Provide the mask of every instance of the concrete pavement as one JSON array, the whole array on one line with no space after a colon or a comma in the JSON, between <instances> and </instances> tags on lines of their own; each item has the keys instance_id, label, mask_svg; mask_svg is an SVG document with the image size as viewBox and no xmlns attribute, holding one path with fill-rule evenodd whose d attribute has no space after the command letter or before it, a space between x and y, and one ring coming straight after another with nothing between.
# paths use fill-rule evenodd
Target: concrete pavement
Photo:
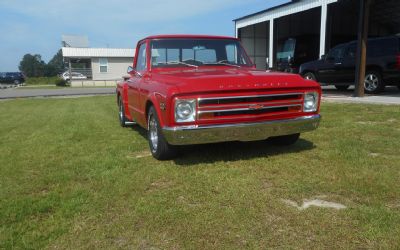
<instances>
[{"instance_id":1,"label":"concrete pavement","mask_svg":"<svg viewBox=\"0 0 400 250\"><path fill-rule=\"evenodd\" d=\"M26 98L31 97L46 97L69 96L92 95L98 95L115 94L115 88L99 88L59 88L51 89L22 89L14 88L4 89L0 90L0 99Z\"/></svg>"},{"instance_id":2,"label":"concrete pavement","mask_svg":"<svg viewBox=\"0 0 400 250\"><path fill-rule=\"evenodd\" d=\"M327 86L322 88L323 90L322 101L342 103L358 103L375 104L396 105L400 105L400 90L396 87L386 87L384 92L377 95L364 95L366 96L361 98L357 97L353 97L354 87L352 87L345 91L338 91L335 87L331 86Z\"/></svg>"}]
</instances>

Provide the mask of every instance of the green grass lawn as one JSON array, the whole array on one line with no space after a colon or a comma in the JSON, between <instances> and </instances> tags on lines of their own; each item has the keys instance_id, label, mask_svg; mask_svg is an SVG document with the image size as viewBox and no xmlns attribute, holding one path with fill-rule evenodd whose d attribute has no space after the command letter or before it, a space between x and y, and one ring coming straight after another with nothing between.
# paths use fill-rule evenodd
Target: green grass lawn
<instances>
[{"instance_id":1,"label":"green grass lawn","mask_svg":"<svg viewBox=\"0 0 400 250\"><path fill-rule=\"evenodd\" d=\"M298 143L288 148L276 148L264 142L244 143L228 143L190 147L176 160L160 162L149 156L148 145L142 129L121 128L118 123L115 98L110 96L66 99L27 99L0 102L0 248L34 249L41 248L97 249L102 248L164 249L323 248L400 248L400 106L329 104L322 105L323 122L317 131L304 134ZM288 199L298 202L317 197L347 205L347 209L339 210L313 207L300 211L281 200Z\"/></svg>"}]
</instances>

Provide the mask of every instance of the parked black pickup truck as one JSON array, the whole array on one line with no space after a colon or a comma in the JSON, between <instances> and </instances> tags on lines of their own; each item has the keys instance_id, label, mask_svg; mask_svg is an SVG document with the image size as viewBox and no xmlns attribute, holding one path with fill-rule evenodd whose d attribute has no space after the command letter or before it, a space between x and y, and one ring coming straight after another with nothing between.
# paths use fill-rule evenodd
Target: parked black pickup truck
<instances>
[{"instance_id":1,"label":"parked black pickup truck","mask_svg":"<svg viewBox=\"0 0 400 250\"><path fill-rule=\"evenodd\" d=\"M386 37L369 39L367 46L367 61L366 76L364 84L365 93L379 93L383 91L386 85L395 85L400 87L400 36L392 36ZM330 50L327 55L322 56L320 60L305 63L300 66L299 73L305 78L315 80L321 83L335 85L337 89L342 90L346 89L355 82L355 71L356 41L338 45Z\"/></svg>"},{"instance_id":2,"label":"parked black pickup truck","mask_svg":"<svg viewBox=\"0 0 400 250\"><path fill-rule=\"evenodd\" d=\"M19 72L0 72L0 83L11 84L19 84L24 82L25 80L25 78L23 74Z\"/></svg>"}]
</instances>

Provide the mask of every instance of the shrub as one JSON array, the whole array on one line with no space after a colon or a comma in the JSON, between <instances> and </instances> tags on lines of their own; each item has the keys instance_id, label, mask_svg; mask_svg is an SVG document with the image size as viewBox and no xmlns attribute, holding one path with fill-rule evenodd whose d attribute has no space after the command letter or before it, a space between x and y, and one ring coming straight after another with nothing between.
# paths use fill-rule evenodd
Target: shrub
<instances>
[{"instance_id":1,"label":"shrub","mask_svg":"<svg viewBox=\"0 0 400 250\"><path fill-rule=\"evenodd\" d=\"M67 86L67 81L61 78L58 78L55 83L56 86L60 86L64 87Z\"/></svg>"},{"instance_id":2,"label":"shrub","mask_svg":"<svg viewBox=\"0 0 400 250\"><path fill-rule=\"evenodd\" d=\"M25 82L27 86L28 85L53 85L62 86L66 86L66 84L61 82L64 82L64 80L56 76L54 77L28 77ZM64 85L59 85L59 84L63 84Z\"/></svg>"}]
</instances>

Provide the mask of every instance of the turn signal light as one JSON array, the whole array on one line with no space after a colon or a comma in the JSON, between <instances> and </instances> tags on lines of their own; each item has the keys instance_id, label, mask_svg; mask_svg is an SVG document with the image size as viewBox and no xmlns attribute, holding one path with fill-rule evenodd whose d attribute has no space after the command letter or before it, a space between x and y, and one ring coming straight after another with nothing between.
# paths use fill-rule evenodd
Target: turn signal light
<instances>
[{"instance_id":1,"label":"turn signal light","mask_svg":"<svg viewBox=\"0 0 400 250\"><path fill-rule=\"evenodd\" d=\"M213 119L214 117L214 113L201 113L203 114L199 114L199 119Z\"/></svg>"},{"instance_id":2,"label":"turn signal light","mask_svg":"<svg viewBox=\"0 0 400 250\"><path fill-rule=\"evenodd\" d=\"M293 107L288 107L288 111L291 112L297 112L301 110L301 106L291 106Z\"/></svg>"}]
</instances>

